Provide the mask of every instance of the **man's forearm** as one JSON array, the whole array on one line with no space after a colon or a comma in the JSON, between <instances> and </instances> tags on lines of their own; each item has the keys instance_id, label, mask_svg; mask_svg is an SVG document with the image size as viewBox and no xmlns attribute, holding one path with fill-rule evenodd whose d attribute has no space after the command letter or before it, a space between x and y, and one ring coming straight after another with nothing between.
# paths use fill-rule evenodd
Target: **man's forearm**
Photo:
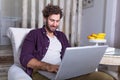
<instances>
[{"instance_id":1,"label":"man's forearm","mask_svg":"<svg viewBox=\"0 0 120 80\"><path fill-rule=\"evenodd\" d=\"M46 68L49 64L50 66L50 64L43 62L37 60L37 59L34 58L32 59L28 62L27 67L29 67L33 69L39 69L46 70Z\"/></svg>"},{"instance_id":2,"label":"man's forearm","mask_svg":"<svg viewBox=\"0 0 120 80\"><path fill-rule=\"evenodd\" d=\"M39 61L36 59L34 58L32 59L28 62L27 67L29 67L36 70L43 70L51 72L57 72L58 68L58 65L53 65L45 62Z\"/></svg>"}]
</instances>

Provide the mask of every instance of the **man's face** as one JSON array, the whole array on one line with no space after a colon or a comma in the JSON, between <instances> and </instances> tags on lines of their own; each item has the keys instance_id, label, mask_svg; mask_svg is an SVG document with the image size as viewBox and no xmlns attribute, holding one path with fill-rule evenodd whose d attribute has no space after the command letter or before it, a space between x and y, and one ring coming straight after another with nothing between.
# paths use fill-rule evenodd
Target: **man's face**
<instances>
[{"instance_id":1,"label":"man's face","mask_svg":"<svg viewBox=\"0 0 120 80\"><path fill-rule=\"evenodd\" d=\"M49 32L53 32L58 28L60 21L60 14L52 14L54 15L50 15L46 20L46 28Z\"/></svg>"}]
</instances>

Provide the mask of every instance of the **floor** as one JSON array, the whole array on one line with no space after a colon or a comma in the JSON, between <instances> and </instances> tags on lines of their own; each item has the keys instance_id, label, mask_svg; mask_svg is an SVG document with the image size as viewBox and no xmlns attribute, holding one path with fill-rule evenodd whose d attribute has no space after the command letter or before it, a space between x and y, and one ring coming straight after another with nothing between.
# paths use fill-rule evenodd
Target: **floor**
<instances>
[{"instance_id":1,"label":"floor","mask_svg":"<svg viewBox=\"0 0 120 80\"><path fill-rule=\"evenodd\" d=\"M13 63L13 59L12 50L11 46L0 46L0 80L8 80L7 77L8 70Z\"/></svg>"}]
</instances>

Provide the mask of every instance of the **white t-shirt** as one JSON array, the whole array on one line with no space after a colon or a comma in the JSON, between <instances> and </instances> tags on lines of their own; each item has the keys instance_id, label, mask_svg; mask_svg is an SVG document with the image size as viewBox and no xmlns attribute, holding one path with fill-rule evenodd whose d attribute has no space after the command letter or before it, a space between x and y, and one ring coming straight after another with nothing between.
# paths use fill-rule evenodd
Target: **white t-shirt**
<instances>
[{"instance_id":1,"label":"white t-shirt","mask_svg":"<svg viewBox=\"0 0 120 80\"><path fill-rule=\"evenodd\" d=\"M61 60L60 56L62 56L60 54L62 47L60 42L57 38L56 36L52 37L52 38L48 36L48 37L50 41L50 43L47 51L43 59L42 60L42 61L53 64L60 64Z\"/></svg>"}]
</instances>

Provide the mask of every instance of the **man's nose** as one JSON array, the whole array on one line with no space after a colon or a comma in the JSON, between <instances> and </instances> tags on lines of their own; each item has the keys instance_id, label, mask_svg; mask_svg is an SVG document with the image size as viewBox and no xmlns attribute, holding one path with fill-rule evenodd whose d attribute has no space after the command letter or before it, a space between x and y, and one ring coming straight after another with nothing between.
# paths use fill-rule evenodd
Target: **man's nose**
<instances>
[{"instance_id":1,"label":"man's nose","mask_svg":"<svg viewBox=\"0 0 120 80\"><path fill-rule=\"evenodd\" d=\"M55 26L57 26L57 22L55 20L53 24Z\"/></svg>"}]
</instances>

